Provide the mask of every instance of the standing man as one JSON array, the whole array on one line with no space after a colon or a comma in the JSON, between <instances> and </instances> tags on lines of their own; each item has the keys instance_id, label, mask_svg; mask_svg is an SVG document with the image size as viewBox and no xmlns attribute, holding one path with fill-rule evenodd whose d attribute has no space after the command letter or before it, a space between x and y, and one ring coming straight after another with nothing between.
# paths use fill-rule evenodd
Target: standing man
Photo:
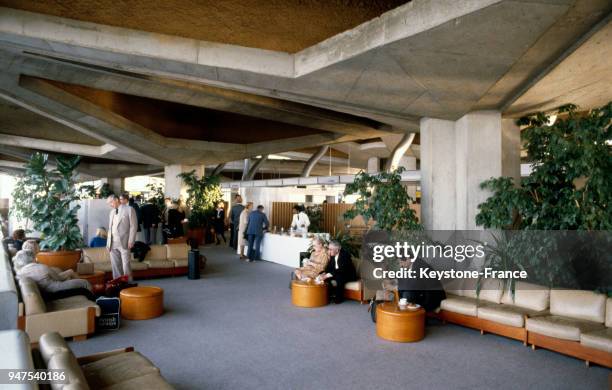
<instances>
[{"instance_id":1,"label":"standing man","mask_svg":"<svg viewBox=\"0 0 612 390\"><path fill-rule=\"evenodd\" d=\"M126 204L121 204L119 197L115 195L112 195L107 198L108 203L111 208L109 216L109 227L108 232L107 247L110 253L113 276L114 279L124 275L128 275L130 282L132 279L132 274L130 264L130 251L134 244L137 232L137 219L135 209Z\"/></svg>"},{"instance_id":2,"label":"standing man","mask_svg":"<svg viewBox=\"0 0 612 390\"><path fill-rule=\"evenodd\" d=\"M242 197L237 193L234 199L234 204L231 208L229 216L230 228L230 245L233 249L237 249L238 236L238 232L240 223L240 216L245 207L242 203Z\"/></svg>"},{"instance_id":3,"label":"standing man","mask_svg":"<svg viewBox=\"0 0 612 390\"><path fill-rule=\"evenodd\" d=\"M160 213L159 209L152 199L151 199L141 207L142 221L144 231L145 241L147 245L157 244L157 228L160 221Z\"/></svg>"},{"instance_id":4,"label":"standing man","mask_svg":"<svg viewBox=\"0 0 612 390\"><path fill-rule=\"evenodd\" d=\"M256 210L250 213L249 216L247 228L247 234L249 247L248 248L248 255L249 259L248 262L252 262L260 259L260 245L264 234L264 230L268 228L269 224L267 217L263 212L264 208L262 205L259 205Z\"/></svg>"},{"instance_id":5,"label":"standing man","mask_svg":"<svg viewBox=\"0 0 612 390\"><path fill-rule=\"evenodd\" d=\"M329 281L330 287L330 294L334 303L338 304L342 302L344 298L344 287L347 282L355 281L357 277L355 268L352 262L351 256L348 252L341 248L341 244L337 241L333 240L328 244L329 261L325 270L326 273L321 275L321 279Z\"/></svg>"}]
</instances>

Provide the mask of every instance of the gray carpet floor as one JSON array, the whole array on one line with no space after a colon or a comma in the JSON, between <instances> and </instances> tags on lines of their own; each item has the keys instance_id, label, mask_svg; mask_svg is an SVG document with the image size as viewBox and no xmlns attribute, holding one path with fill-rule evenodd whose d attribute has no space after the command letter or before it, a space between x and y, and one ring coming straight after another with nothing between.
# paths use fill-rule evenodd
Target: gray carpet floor
<instances>
[{"instance_id":1,"label":"gray carpet floor","mask_svg":"<svg viewBox=\"0 0 612 390\"><path fill-rule=\"evenodd\" d=\"M606 389L609 385L611 371L601 367L587 368L582 361L541 349L534 351L518 342L454 325L431 324L423 341L407 344L388 342L377 337L366 306L351 302L312 309L302 309L291 306L288 284L290 268L266 262L242 263L226 247L208 247L201 250L208 258L208 267L200 280L192 280L182 277L139 281L141 285L157 285L165 290L165 314L159 318L143 321L122 321L121 330L98 334L85 341L70 343L78 356L131 345L152 360L161 370L163 376L178 389L401 389L406 388L439 389Z\"/></svg>"}]
</instances>

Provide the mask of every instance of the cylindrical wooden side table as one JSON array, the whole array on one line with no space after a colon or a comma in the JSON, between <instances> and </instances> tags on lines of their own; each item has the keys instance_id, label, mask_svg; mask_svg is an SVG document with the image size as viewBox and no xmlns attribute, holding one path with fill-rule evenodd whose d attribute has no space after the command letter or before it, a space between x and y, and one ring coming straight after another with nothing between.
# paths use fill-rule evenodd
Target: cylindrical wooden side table
<instances>
[{"instance_id":1,"label":"cylindrical wooden side table","mask_svg":"<svg viewBox=\"0 0 612 390\"><path fill-rule=\"evenodd\" d=\"M78 278L83 279L89 281L92 286L94 286L97 284L104 284L105 278L105 272L101 271L94 271L94 273L90 274L78 274Z\"/></svg>"},{"instance_id":2,"label":"cylindrical wooden side table","mask_svg":"<svg viewBox=\"0 0 612 390\"><path fill-rule=\"evenodd\" d=\"M398 307L397 302L387 302L377 305L376 312L376 331L378 336L384 339L397 342L413 342L423 340L425 333L425 311L422 307L415 310L401 309Z\"/></svg>"},{"instance_id":3,"label":"cylindrical wooden side table","mask_svg":"<svg viewBox=\"0 0 612 390\"><path fill-rule=\"evenodd\" d=\"M125 289L120 292L121 308L121 316L126 319L133 320L142 320L154 318L163 314L163 289L152 286L140 286Z\"/></svg>"},{"instance_id":4,"label":"cylindrical wooden side table","mask_svg":"<svg viewBox=\"0 0 612 390\"><path fill-rule=\"evenodd\" d=\"M296 280L292 280L292 304L299 307L304 307L308 308L324 306L327 305L328 301L327 285L325 283L319 284L311 282L307 282Z\"/></svg>"}]
</instances>

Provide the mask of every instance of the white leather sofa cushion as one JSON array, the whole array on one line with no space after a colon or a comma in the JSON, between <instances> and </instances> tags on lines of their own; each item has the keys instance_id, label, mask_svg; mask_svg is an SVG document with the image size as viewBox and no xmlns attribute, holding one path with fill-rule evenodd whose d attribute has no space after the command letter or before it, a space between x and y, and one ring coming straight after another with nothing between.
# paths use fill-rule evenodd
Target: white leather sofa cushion
<instances>
[{"instance_id":1,"label":"white leather sofa cushion","mask_svg":"<svg viewBox=\"0 0 612 390\"><path fill-rule=\"evenodd\" d=\"M26 316L36 314L45 313L47 309L45 302L42 297L36 282L28 278L21 278L19 282L21 293L25 308L25 312Z\"/></svg>"},{"instance_id":2,"label":"white leather sofa cushion","mask_svg":"<svg viewBox=\"0 0 612 390\"><path fill-rule=\"evenodd\" d=\"M498 279L485 279L481 281L481 288L478 297L481 301L491 302L498 304L502 301L501 300L503 289L502 281Z\"/></svg>"},{"instance_id":3,"label":"white leather sofa cushion","mask_svg":"<svg viewBox=\"0 0 612 390\"><path fill-rule=\"evenodd\" d=\"M345 285L345 289L355 291L360 291L361 287L361 283L358 281L350 281L352 282L347 282Z\"/></svg>"},{"instance_id":4,"label":"white leather sofa cushion","mask_svg":"<svg viewBox=\"0 0 612 390\"><path fill-rule=\"evenodd\" d=\"M526 324L526 328L528 331L551 337L574 341L580 341L580 337L582 333L586 333L604 329L603 324L591 321L575 319L553 315L547 316L527 318Z\"/></svg>"},{"instance_id":5,"label":"white leather sofa cushion","mask_svg":"<svg viewBox=\"0 0 612 390\"><path fill-rule=\"evenodd\" d=\"M610 327L612 327L612 298L607 298L606 303L606 311L605 326Z\"/></svg>"},{"instance_id":6,"label":"white leather sofa cushion","mask_svg":"<svg viewBox=\"0 0 612 390\"><path fill-rule=\"evenodd\" d=\"M160 374L152 373L145 375L139 376L117 384L104 388L104 390L131 390L136 389L159 390L173 390L174 388L169 384L165 380Z\"/></svg>"},{"instance_id":7,"label":"white leather sofa cushion","mask_svg":"<svg viewBox=\"0 0 612 390\"><path fill-rule=\"evenodd\" d=\"M516 306L490 303L478 307L478 317L483 319L502 324L517 327L524 327L525 324L524 317L544 313L542 312L537 312Z\"/></svg>"},{"instance_id":8,"label":"white leather sofa cushion","mask_svg":"<svg viewBox=\"0 0 612 390\"><path fill-rule=\"evenodd\" d=\"M188 259L188 255L190 248L190 246L186 244L166 244L167 252L166 256L168 260L173 260Z\"/></svg>"},{"instance_id":9,"label":"white leather sofa cushion","mask_svg":"<svg viewBox=\"0 0 612 390\"><path fill-rule=\"evenodd\" d=\"M130 261L130 266L132 271L136 271L145 270L149 268L148 264L144 263L145 262L134 261Z\"/></svg>"},{"instance_id":10,"label":"white leather sofa cushion","mask_svg":"<svg viewBox=\"0 0 612 390\"><path fill-rule=\"evenodd\" d=\"M146 357L137 352L128 352L109 356L103 359L82 365L83 372L90 386L96 389L103 389L113 385L119 384L134 378L149 374L159 374L159 369L152 364ZM144 389L148 387L140 387Z\"/></svg>"},{"instance_id":11,"label":"white leather sofa cushion","mask_svg":"<svg viewBox=\"0 0 612 390\"><path fill-rule=\"evenodd\" d=\"M592 348L604 351L608 353L612 354L612 328L607 328L602 330L586 333L582 333L580 337L580 342L583 346Z\"/></svg>"},{"instance_id":12,"label":"white leather sofa cushion","mask_svg":"<svg viewBox=\"0 0 612 390\"><path fill-rule=\"evenodd\" d=\"M598 294L591 291L581 290L569 290L553 289L550 293L550 314L558 316L563 316L571 318L596 322L604 324L606 301L606 296L602 294Z\"/></svg>"},{"instance_id":13,"label":"white leather sofa cushion","mask_svg":"<svg viewBox=\"0 0 612 390\"><path fill-rule=\"evenodd\" d=\"M188 259L174 259L176 260L172 260L174 264L175 267L187 267L188 265Z\"/></svg>"},{"instance_id":14,"label":"white leather sofa cushion","mask_svg":"<svg viewBox=\"0 0 612 390\"><path fill-rule=\"evenodd\" d=\"M20 330L13 329L0 331L0 369L25 370L32 370L35 368L32 357L30 345L30 340L27 334ZM10 385L0 385L2 388L23 390L24 389L38 389L38 385L32 384Z\"/></svg>"},{"instance_id":15,"label":"white leather sofa cushion","mask_svg":"<svg viewBox=\"0 0 612 390\"><path fill-rule=\"evenodd\" d=\"M59 353L66 353L70 351L67 344L64 339L59 333L55 332L50 332L42 335L39 340L39 350L43 359L45 363L48 363L52 356Z\"/></svg>"},{"instance_id":16,"label":"white leather sofa cushion","mask_svg":"<svg viewBox=\"0 0 612 390\"><path fill-rule=\"evenodd\" d=\"M534 284L523 282L515 282L515 292L514 297L509 287L505 290L501 301L503 304L512 305L536 311L542 311L549 308L550 296L550 289L546 287Z\"/></svg>"},{"instance_id":17,"label":"white leather sofa cushion","mask_svg":"<svg viewBox=\"0 0 612 390\"><path fill-rule=\"evenodd\" d=\"M47 363L47 369L56 369L64 371L70 385L72 389L77 389L88 390L90 388L78 362L70 349L68 352L54 354ZM64 389L66 385L64 384L56 384L51 386L52 389Z\"/></svg>"},{"instance_id":18,"label":"white leather sofa cushion","mask_svg":"<svg viewBox=\"0 0 612 390\"><path fill-rule=\"evenodd\" d=\"M94 270L97 271L108 272L112 272L112 266L110 262L106 263L94 263Z\"/></svg>"},{"instance_id":19,"label":"white leather sofa cushion","mask_svg":"<svg viewBox=\"0 0 612 390\"><path fill-rule=\"evenodd\" d=\"M147 260L167 260L167 249L165 245L152 245L151 244L150 249L145 258L145 262Z\"/></svg>"},{"instance_id":20,"label":"white leather sofa cushion","mask_svg":"<svg viewBox=\"0 0 612 390\"><path fill-rule=\"evenodd\" d=\"M457 313L475 317L477 316L478 301L474 298L459 296L449 295L446 299L441 302L440 307L443 311L444 310Z\"/></svg>"},{"instance_id":21,"label":"white leather sofa cushion","mask_svg":"<svg viewBox=\"0 0 612 390\"><path fill-rule=\"evenodd\" d=\"M455 279L448 281L449 280L444 280L442 281L443 285L443 287L446 293L449 294L456 296L462 296L463 294L462 283L463 285L463 279Z\"/></svg>"},{"instance_id":22,"label":"white leather sofa cushion","mask_svg":"<svg viewBox=\"0 0 612 390\"><path fill-rule=\"evenodd\" d=\"M80 309L86 309L90 307L94 307L97 316L101 315L101 310L99 306L94 302L89 300L82 295L76 295L78 296L73 296L50 301L47 304L48 312L69 310Z\"/></svg>"},{"instance_id":23,"label":"white leather sofa cushion","mask_svg":"<svg viewBox=\"0 0 612 390\"><path fill-rule=\"evenodd\" d=\"M160 269L167 268L174 268L174 263L173 261L163 260L145 260L144 263L146 263L149 267L150 268L156 268Z\"/></svg>"},{"instance_id":24,"label":"white leather sofa cushion","mask_svg":"<svg viewBox=\"0 0 612 390\"><path fill-rule=\"evenodd\" d=\"M100 246L95 248L83 248L83 257L85 262L95 263L110 263L110 254L106 247L101 248Z\"/></svg>"}]
</instances>

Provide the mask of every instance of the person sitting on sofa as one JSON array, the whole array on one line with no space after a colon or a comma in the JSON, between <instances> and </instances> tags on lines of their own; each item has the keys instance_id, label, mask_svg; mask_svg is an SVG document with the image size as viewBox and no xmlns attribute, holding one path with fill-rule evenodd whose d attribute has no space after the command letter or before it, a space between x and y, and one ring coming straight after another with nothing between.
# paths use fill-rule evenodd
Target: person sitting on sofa
<instances>
[{"instance_id":1,"label":"person sitting on sofa","mask_svg":"<svg viewBox=\"0 0 612 390\"><path fill-rule=\"evenodd\" d=\"M329 281L330 285L330 296L334 303L338 304L343 302L344 298L344 287L346 283L357 280L357 276L355 268L352 262L351 256L348 252L341 248L341 244L336 240L329 242L328 251L330 258L325 270L326 273L319 276L321 280Z\"/></svg>"},{"instance_id":2,"label":"person sitting on sofa","mask_svg":"<svg viewBox=\"0 0 612 390\"><path fill-rule=\"evenodd\" d=\"M77 295L83 295L90 300L95 301L95 297L92 291L92 286L87 280L79 279L77 274L72 270L63 271L58 268L52 267L36 262L35 258L36 254L31 250L21 250L14 256L13 263L17 278L29 278L36 282L46 300L52 300Z\"/></svg>"},{"instance_id":3,"label":"person sitting on sofa","mask_svg":"<svg viewBox=\"0 0 612 390\"><path fill-rule=\"evenodd\" d=\"M432 312L439 308L441 301L447 298L442 285L438 279L426 278L416 278L402 278L398 279L398 294L400 298L406 298L408 302L418 304L424 308L428 312ZM434 269L420 257L413 262L407 259L400 261L400 267L409 269L415 271L416 275L420 275L420 269Z\"/></svg>"},{"instance_id":4,"label":"person sitting on sofa","mask_svg":"<svg viewBox=\"0 0 612 390\"><path fill-rule=\"evenodd\" d=\"M13 231L11 239L7 242L9 250L9 251L13 255L22 249L22 246L26 239L25 231L22 229L17 229Z\"/></svg>"},{"instance_id":5,"label":"person sitting on sofa","mask_svg":"<svg viewBox=\"0 0 612 390\"><path fill-rule=\"evenodd\" d=\"M315 237L313 240L313 252L311 252L309 259L305 260L302 267L295 270L295 277L301 280L310 279L314 279L325 271L330 258L327 249L324 245L324 241L319 237Z\"/></svg>"},{"instance_id":6,"label":"person sitting on sofa","mask_svg":"<svg viewBox=\"0 0 612 390\"><path fill-rule=\"evenodd\" d=\"M96 231L96 236L92 238L89 244L89 247L93 248L100 247L106 247L107 245L107 232L106 228L102 227L99 227Z\"/></svg>"}]
</instances>

